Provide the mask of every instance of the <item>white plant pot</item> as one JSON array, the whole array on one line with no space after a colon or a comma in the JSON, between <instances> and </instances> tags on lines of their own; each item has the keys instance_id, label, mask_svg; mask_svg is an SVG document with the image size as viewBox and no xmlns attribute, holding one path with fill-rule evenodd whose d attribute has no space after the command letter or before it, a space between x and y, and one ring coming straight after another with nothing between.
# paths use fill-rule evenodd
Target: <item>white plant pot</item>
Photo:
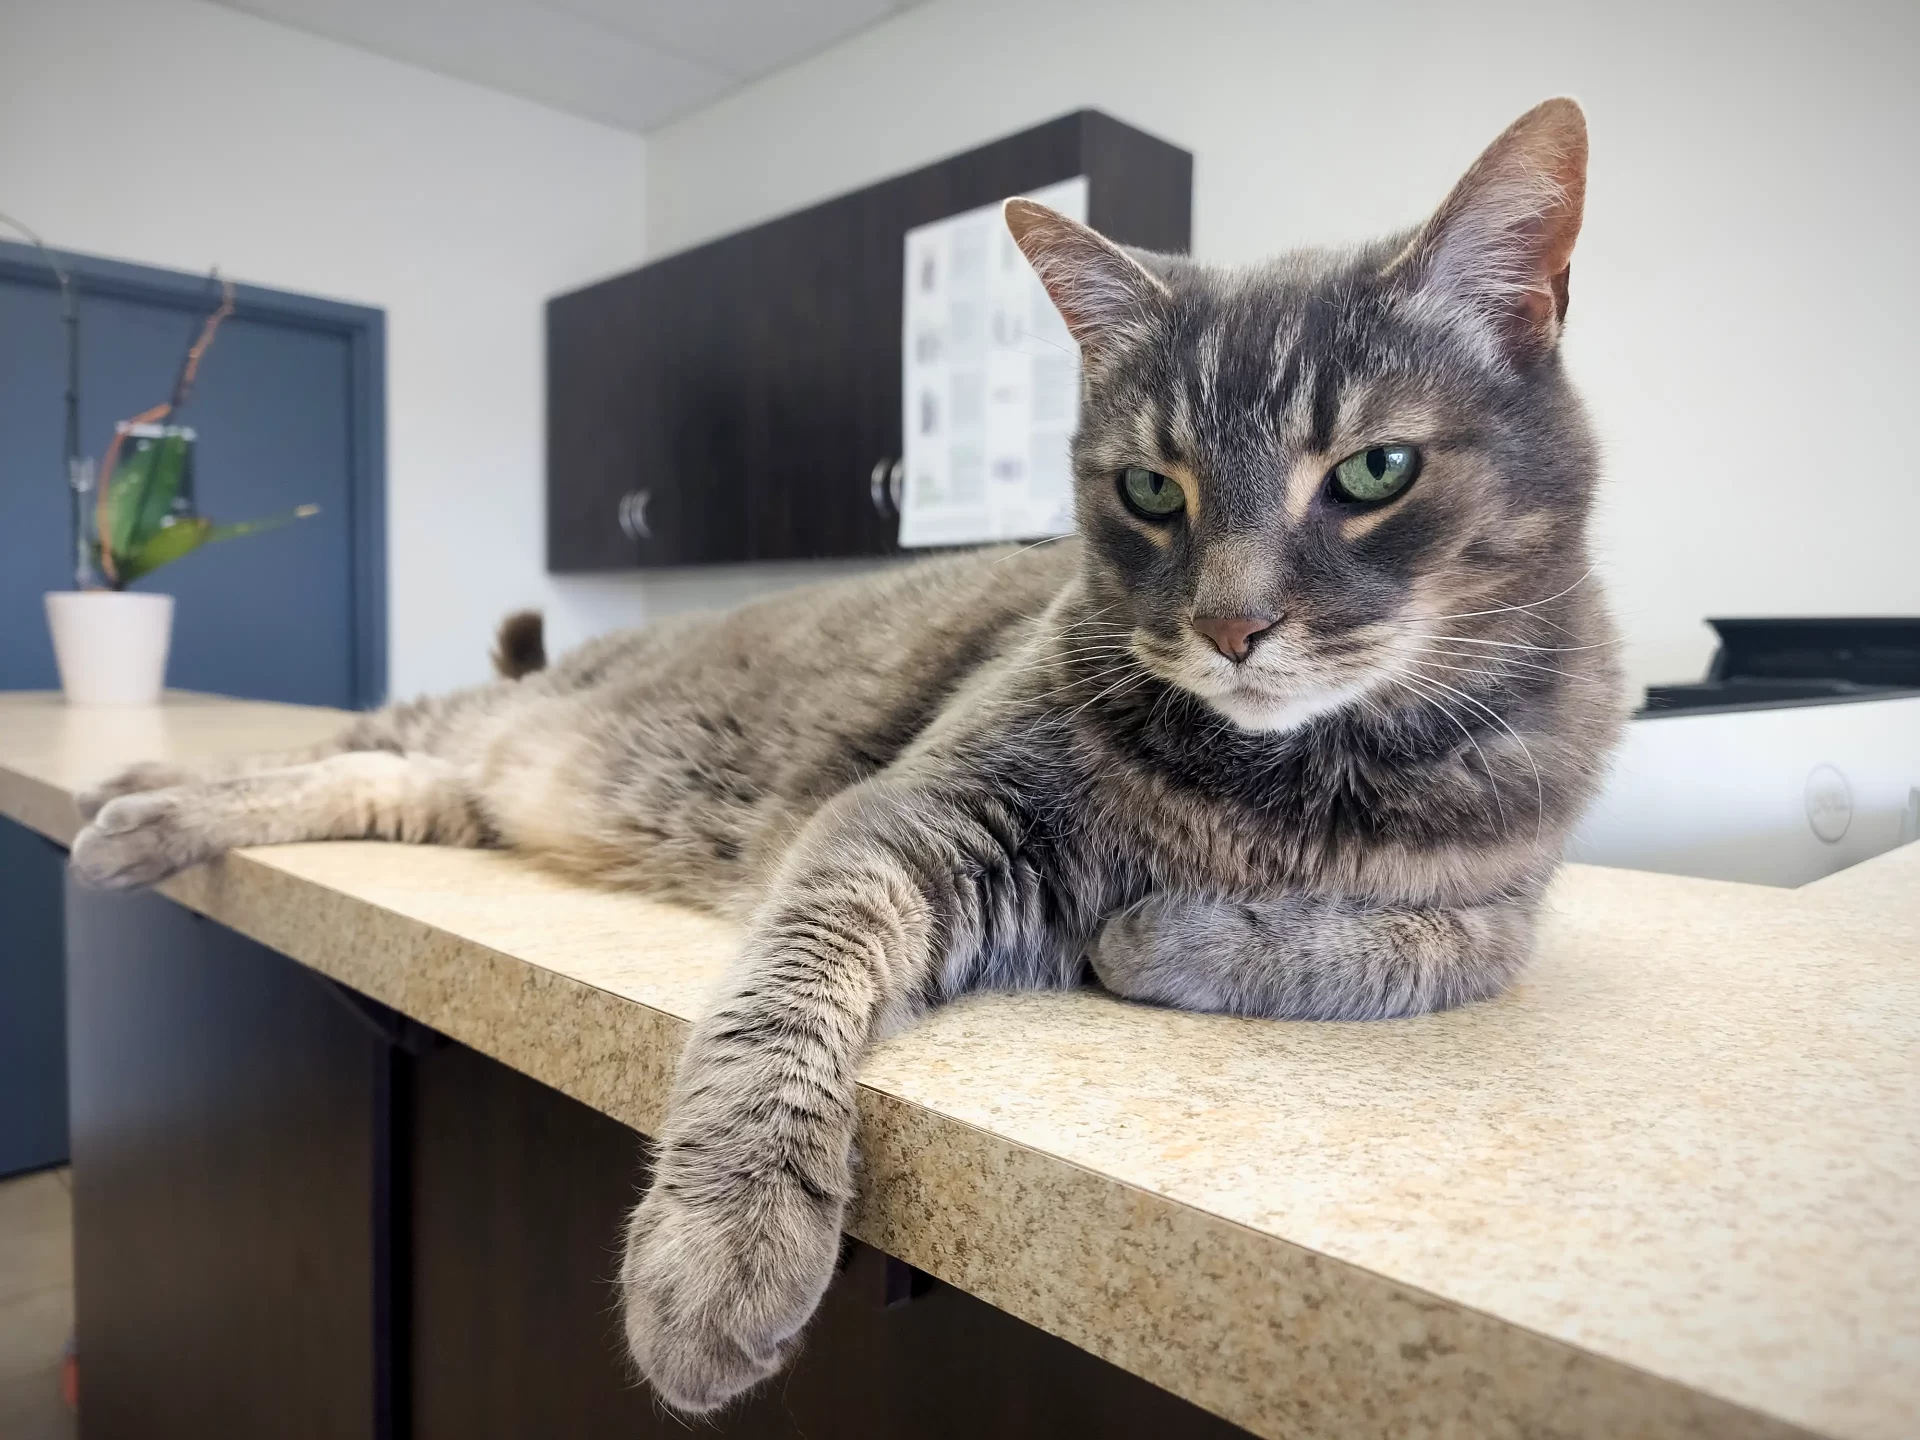
<instances>
[{"instance_id":1,"label":"white plant pot","mask_svg":"<svg viewBox=\"0 0 1920 1440\"><path fill-rule=\"evenodd\" d=\"M64 694L71 705L157 705L162 693L171 632L173 596L100 590L46 593L46 608Z\"/></svg>"}]
</instances>

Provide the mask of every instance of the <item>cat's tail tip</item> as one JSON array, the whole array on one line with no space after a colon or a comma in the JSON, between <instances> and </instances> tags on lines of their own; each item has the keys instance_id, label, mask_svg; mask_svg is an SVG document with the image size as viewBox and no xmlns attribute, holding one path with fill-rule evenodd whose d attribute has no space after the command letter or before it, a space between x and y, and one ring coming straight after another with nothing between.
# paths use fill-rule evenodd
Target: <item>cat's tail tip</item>
<instances>
[{"instance_id":1,"label":"cat's tail tip","mask_svg":"<svg viewBox=\"0 0 1920 1440\"><path fill-rule=\"evenodd\" d=\"M544 623L541 611L527 610L508 615L500 624L491 658L496 671L504 679L513 680L545 668L547 659L544 642Z\"/></svg>"}]
</instances>

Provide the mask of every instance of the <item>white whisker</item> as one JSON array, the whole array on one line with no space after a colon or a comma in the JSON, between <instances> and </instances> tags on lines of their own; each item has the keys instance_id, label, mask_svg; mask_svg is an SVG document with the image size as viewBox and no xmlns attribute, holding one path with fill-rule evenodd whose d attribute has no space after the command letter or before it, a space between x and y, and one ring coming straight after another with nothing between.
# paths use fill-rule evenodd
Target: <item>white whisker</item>
<instances>
[{"instance_id":1,"label":"white whisker","mask_svg":"<svg viewBox=\"0 0 1920 1440\"><path fill-rule=\"evenodd\" d=\"M1017 548L992 563L997 566L1032 550L1054 542L1059 537L1048 537Z\"/></svg>"},{"instance_id":2,"label":"white whisker","mask_svg":"<svg viewBox=\"0 0 1920 1440\"><path fill-rule=\"evenodd\" d=\"M1480 645L1497 648L1526 650L1544 653L1567 653L1610 648L1622 642L1616 639L1587 645L1546 645L1524 642L1502 641L1414 630L1415 638L1437 640L1453 643Z\"/></svg>"},{"instance_id":3,"label":"white whisker","mask_svg":"<svg viewBox=\"0 0 1920 1440\"><path fill-rule=\"evenodd\" d=\"M1416 691L1453 723L1472 747L1479 759L1486 776L1487 787L1494 804L1503 836L1510 834L1496 778L1484 752L1469 729L1445 704L1421 685L1420 679L1404 671L1393 671L1398 678L1416 686Z\"/></svg>"},{"instance_id":4,"label":"white whisker","mask_svg":"<svg viewBox=\"0 0 1920 1440\"><path fill-rule=\"evenodd\" d=\"M1553 595L1538 600L1497 607L1487 610L1425 617L1435 622L1467 618L1476 618L1500 614L1527 611L1563 598L1591 578L1598 566L1591 566L1569 586Z\"/></svg>"},{"instance_id":5,"label":"white whisker","mask_svg":"<svg viewBox=\"0 0 1920 1440\"><path fill-rule=\"evenodd\" d=\"M1491 708L1467 693L1432 676L1422 676L1424 683L1437 687L1479 710L1514 739L1521 749L1533 773L1536 789L1536 841L1544 823L1544 784L1541 774L1528 746L1507 721ZM1402 679L1411 678L1403 670Z\"/></svg>"},{"instance_id":6,"label":"white whisker","mask_svg":"<svg viewBox=\"0 0 1920 1440\"><path fill-rule=\"evenodd\" d=\"M1124 675L1118 680L1078 706L1065 717L1069 722L1090 706L1118 692L1123 693L1134 688L1144 681L1153 678L1152 674L1143 667L1138 671L1128 675Z\"/></svg>"},{"instance_id":7,"label":"white whisker","mask_svg":"<svg viewBox=\"0 0 1920 1440\"><path fill-rule=\"evenodd\" d=\"M1480 659L1487 658L1475 653L1422 647L1409 657L1413 662L1466 674L1498 678L1502 672L1498 669L1452 666L1429 660L1421 660L1413 657L1438 654L1461 659ZM1493 664L1500 667L1514 667L1550 676L1573 683L1599 686L1600 682L1592 677L1577 675L1557 667L1542 665L1505 656L1493 657Z\"/></svg>"}]
</instances>

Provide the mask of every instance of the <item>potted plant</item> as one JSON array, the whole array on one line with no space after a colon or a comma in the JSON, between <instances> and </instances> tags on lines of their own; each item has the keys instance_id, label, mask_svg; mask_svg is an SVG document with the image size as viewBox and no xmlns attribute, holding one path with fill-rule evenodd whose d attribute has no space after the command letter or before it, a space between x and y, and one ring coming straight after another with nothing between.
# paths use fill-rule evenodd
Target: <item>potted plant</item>
<instances>
[{"instance_id":1,"label":"potted plant","mask_svg":"<svg viewBox=\"0 0 1920 1440\"><path fill-rule=\"evenodd\" d=\"M156 704L163 689L174 601L170 595L130 591L125 587L208 543L273 528L318 512L308 505L269 519L221 525L196 512L193 483L195 431L167 421L176 417L189 395L201 361L221 322L233 311L234 289L228 282L183 361L170 400L118 424L93 485L89 466L72 456L74 429L70 410L70 480L75 492L76 590L47 593L45 603L63 690L70 704Z\"/></svg>"}]
</instances>

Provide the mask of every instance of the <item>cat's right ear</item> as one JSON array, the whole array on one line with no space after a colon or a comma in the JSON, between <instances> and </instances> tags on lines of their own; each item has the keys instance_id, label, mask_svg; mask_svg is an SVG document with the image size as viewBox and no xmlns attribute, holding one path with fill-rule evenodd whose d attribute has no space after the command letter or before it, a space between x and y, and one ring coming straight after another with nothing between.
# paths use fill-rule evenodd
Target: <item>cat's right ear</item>
<instances>
[{"instance_id":1,"label":"cat's right ear","mask_svg":"<svg viewBox=\"0 0 1920 1440\"><path fill-rule=\"evenodd\" d=\"M1569 98L1546 100L1519 118L1480 156L1434 216L1388 269L1408 286L1416 306L1487 342L1488 353L1499 363L1536 359L1555 348L1567 310L1570 260L1583 215L1588 152L1586 123L1579 105Z\"/></svg>"},{"instance_id":2,"label":"cat's right ear","mask_svg":"<svg viewBox=\"0 0 1920 1440\"><path fill-rule=\"evenodd\" d=\"M1018 197L1005 202L1003 213L1008 229L1033 268L1084 354L1094 357L1123 337L1168 291L1163 283L1117 246L1092 229L1037 202Z\"/></svg>"}]
</instances>

